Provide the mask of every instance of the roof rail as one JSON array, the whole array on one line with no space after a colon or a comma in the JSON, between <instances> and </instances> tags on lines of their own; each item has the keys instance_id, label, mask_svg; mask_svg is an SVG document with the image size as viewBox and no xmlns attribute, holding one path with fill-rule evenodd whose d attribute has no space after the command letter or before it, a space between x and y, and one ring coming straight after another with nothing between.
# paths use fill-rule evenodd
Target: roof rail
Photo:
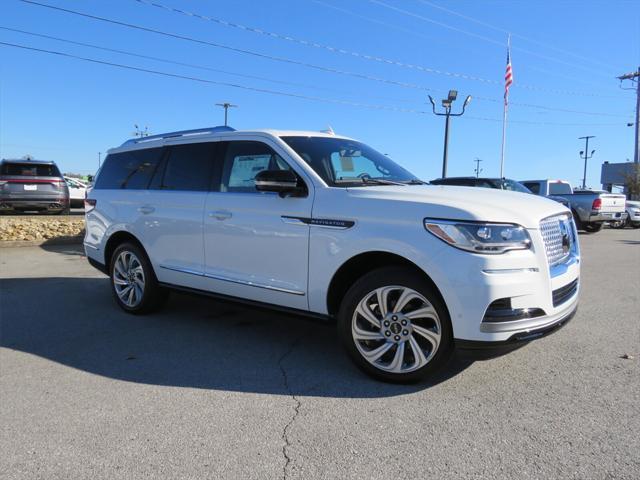
<instances>
[{"instance_id":1,"label":"roof rail","mask_svg":"<svg viewBox=\"0 0 640 480\"><path fill-rule=\"evenodd\" d=\"M121 146L125 146L130 145L144 143L160 139L164 139L188 136L197 135L202 135L223 132L231 132L236 130L231 127L225 126L218 126L214 127L195 129L178 131L160 134L134 138L125 141Z\"/></svg>"}]
</instances>

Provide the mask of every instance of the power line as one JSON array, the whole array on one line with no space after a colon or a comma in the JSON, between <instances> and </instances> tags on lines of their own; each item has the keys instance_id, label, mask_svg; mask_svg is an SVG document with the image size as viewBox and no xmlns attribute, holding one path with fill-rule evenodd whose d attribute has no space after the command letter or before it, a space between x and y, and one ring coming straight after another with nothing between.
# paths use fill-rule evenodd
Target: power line
<instances>
[{"instance_id":1,"label":"power line","mask_svg":"<svg viewBox=\"0 0 640 480\"><path fill-rule=\"evenodd\" d=\"M436 4L427 0L416 0L421 3L459 17L469 21L475 23L502 33L509 34L513 37L518 38L561 53L572 56L576 58L604 66L609 68L613 68L613 66L595 59L577 54L539 41L519 34L514 33L508 30L460 13L447 8L441 5Z\"/></svg>"},{"instance_id":2,"label":"power line","mask_svg":"<svg viewBox=\"0 0 640 480\"><path fill-rule=\"evenodd\" d=\"M392 106L368 104L359 102L354 102L346 100L326 98L299 94L255 87L213 80L161 71L89 58L58 51L43 49L5 42L0 42L1 45L28 50L60 56L108 66L131 70L163 76L188 80L197 82L217 85L263 93L321 102L339 104L371 109L392 111L410 113L425 113L424 111Z\"/></svg>"},{"instance_id":3,"label":"power line","mask_svg":"<svg viewBox=\"0 0 640 480\"><path fill-rule=\"evenodd\" d=\"M439 43L444 44L439 38L432 35L425 35L424 33L398 25L360 14L355 12L326 2L322 0L311 0L315 3L334 10L380 25L429 40L431 42L435 41ZM594 86L600 87L603 85L593 83L582 77L577 77L571 76L554 71L547 70L528 65L524 68L541 72L548 76L553 76Z\"/></svg>"},{"instance_id":4,"label":"power line","mask_svg":"<svg viewBox=\"0 0 640 480\"><path fill-rule=\"evenodd\" d=\"M234 76L285 85L329 91L337 93L349 94L354 93L336 89L296 82L269 78L261 76L246 74L224 70L202 65L177 61L154 56L146 55L123 50L110 48L89 43L81 42L63 38L4 26L0 26L1 30L9 31L66 43L119 54L175 65L214 72ZM371 98L376 98L390 101L405 102L413 102L410 100L379 96L368 96Z\"/></svg>"},{"instance_id":5,"label":"power line","mask_svg":"<svg viewBox=\"0 0 640 480\"><path fill-rule=\"evenodd\" d=\"M432 89L411 83L397 81L375 76L323 66L306 62L266 54L187 36L163 31L151 28L120 21L59 7L30 0L18 0L25 3L51 9L117 25L148 32L172 38L188 41L199 44L213 47L270 60L301 66L314 69L321 71L374 81L407 88L415 88L426 91L432 91ZM520 87L535 90L544 91L566 95L574 95L598 97L608 97L603 95L568 91L547 89L519 84Z\"/></svg>"},{"instance_id":6,"label":"power line","mask_svg":"<svg viewBox=\"0 0 640 480\"><path fill-rule=\"evenodd\" d=\"M156 7L171 12L215 23L224 26L238 29L306 46L325 50L334 53L346 55L357 58L429 73L470 80L478 81L491 84L501 84L498 81L461 73L450 72L433 68L367 54L332 46L326 45L316 42L268 31L261 29L223 20L219 18L204 15L188 11L147 0L132 0L142 4Z\"/></svg>"},{"instance_id":7,"label":"power line","mask_svg":"<svg viewBox=\"0 0 640 480\"><path fill-rule=\"evenodd\" d=\"M242 30L273 38L328 51L332 53L346 55L366 60L428 73L497 85L502 85L499 81L468 74L452 72L387 58L362 53L342 48L326 45L316 42L277 33L213 17L169 6L149 0L132 0L139 3L159 8L170 12L211 22L224 26ZM390 6L377 0L369 0L372 2L386 7L405 12L405 10ZM502 46L502 43L482 36L478 37L492 42ZM547 58L533 52L528 52L536 55ZM522 52L527 50L518 49ZM440 25L440 22L435 22Z\"/></svg>"},{"instance_id":8,"label":"power line","mask_svg":"<svg viewBox=\"0 0 640 480\"><path fill-rule=\"evenodd\" d=\"M331 91L336 93L349 94L354 93L341 90L329 88L313 85L258 76L229 71L196 64L182 62L159 57L141 54L119 49L110 48L90 43L82 42L49 35L3 26L0 25L0 30L4 30L66 43L119 54L156 61L164 63L219 73L251 79L264 81L273 83L319 90ZM587 115L617 117L628 117L628 115L584 111L517 102L511 102L512 105L522 107ZM367 95L368 98L375 98L388 101L414 103L412 100L392 98L381 96L373 96ZM502 103L503 99L480 96L474 96L475 100L486 101L496 103ZM431 90L426 87L415 86L421 90Z\"/></svg>"},{"instance_id":9,"label":"power line","mask_svg":"<svg viewBox=\"0 0 640 480\"><path fill-rule=\"evenodd\" d=\"M437 21L423 15L412 12L386 3L380 0L368 0L372 3L398 12L442 27L454 31L491 43L504 47L504 43L488 37L456 27L450 25L443 22ZM608 75L600 71L577 64L575 64L534 52L526 49L514 47L515 50L547 60L588 71L605 77L609 77Z\"/></svg>"},{"instance_id":10,"label":"power line","mask_svg":"<svg viewBox=\"0 0 640 480\"><path fill-rule=\"evenodd\" d=\"M181 79L203 83L223 86L268 94L326 103L337 104L370 109L392 111L404 113L425 114L430 113L425 111L385 105L377 105L338 99L326 98L260 88L243 85L166 72L139 67L94 59L57 51L38 48L0 41L0 45L64 57L97 64L173 78ZM563 126L620 126L620 123L604 124L571 124L540 122L536 122L512 120L511 123ZM501 119L468 116L467 118L478 120L497 122Z\"/></svg>"}]
</instances>

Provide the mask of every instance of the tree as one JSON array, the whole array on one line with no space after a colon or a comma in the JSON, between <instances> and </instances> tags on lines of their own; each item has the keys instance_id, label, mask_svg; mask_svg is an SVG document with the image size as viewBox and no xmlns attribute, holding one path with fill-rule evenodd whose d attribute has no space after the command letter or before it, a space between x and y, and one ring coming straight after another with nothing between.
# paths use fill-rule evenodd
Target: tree
<instances>
[{"instance_id":1,"label":"tree","mask_svg":"<svg viewBox=\"0 0 640 480\"><path fill-rule=\"evenodd\" d=\"M640 164L635 163L629 170L623 174L624 181L625 185L625 192L628 198L632 200L636 200L640 199Z\"/></svg>"}]
</instances>

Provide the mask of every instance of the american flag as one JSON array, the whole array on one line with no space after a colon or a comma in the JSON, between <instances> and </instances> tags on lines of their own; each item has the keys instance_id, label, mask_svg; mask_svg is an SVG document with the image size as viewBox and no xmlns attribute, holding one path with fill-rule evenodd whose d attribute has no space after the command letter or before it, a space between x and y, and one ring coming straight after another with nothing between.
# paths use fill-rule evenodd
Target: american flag
<instances>
[{"instance_id":1,"label":"american flag","mask_svg":"<svg viewBox=\"0 0 640 480\"><path fill-rule=\"evenodd\" d=\"M508 99L509 89L513 82L513 78L511 61L510 56L510 44L507 51L507 62L505 76L505 84L504 101L506 106L508 103Z\"/></svg>"}]
</instances>

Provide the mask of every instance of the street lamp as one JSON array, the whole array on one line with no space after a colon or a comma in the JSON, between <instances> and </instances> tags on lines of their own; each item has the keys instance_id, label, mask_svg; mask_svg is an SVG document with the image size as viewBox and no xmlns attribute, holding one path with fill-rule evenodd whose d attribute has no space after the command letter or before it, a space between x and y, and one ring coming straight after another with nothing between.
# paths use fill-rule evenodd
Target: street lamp
<instances>
[{"instance_id":1,"label":"street lamp","mask_svg":"<svg viewBox=\"0 0 640 480\"><path fill-rule=\"evenodd\" d=\"M587 163L588 159L592 158L596 150L592 150L590 154L588 154L589 142L590 139L595 138L595 136L587 136L578 138L585 141L585 150L580 151L580 158L584 160L584 171L583 175L582 188L585 189L586 185Z\"/></svg>"},{"instance_id":2,"label":"street lamp","mask_svg":"<svg viewBox=\"0 0 640 480\"><path fill-rule=\"evenodd\" d=\"M450 116L462 116L465 112L466 107L471 100L471 95L467 96L464 102L460 113L451 113L452 103L456 100L458 92L455 90L450 90L447 98L442 100L442 107L444 108L444 112L436 112L436 105L434 100L429 94L429 99L432 105L433 113L438 116L446 116L445 126L444 145L443 157L442 178L446 178L447 171L448 151L448 135L450 123Z\"/></svg>"}]
</instances>

